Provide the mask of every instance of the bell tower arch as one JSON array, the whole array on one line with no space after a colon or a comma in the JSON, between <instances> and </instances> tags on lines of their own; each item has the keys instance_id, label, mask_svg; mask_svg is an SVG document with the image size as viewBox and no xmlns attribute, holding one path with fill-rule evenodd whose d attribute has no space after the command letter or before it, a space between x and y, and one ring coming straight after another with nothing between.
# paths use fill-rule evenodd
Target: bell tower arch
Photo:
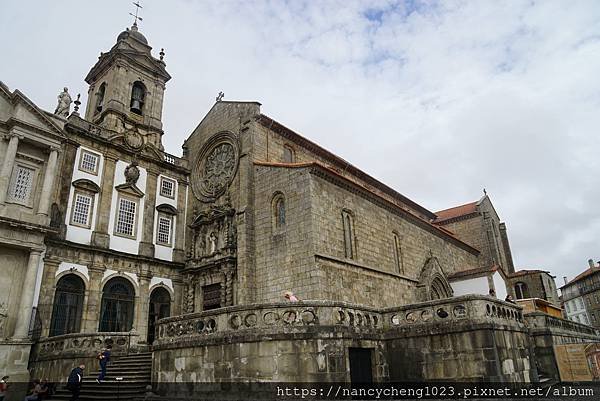
<instances>
[{"instance_id":1,"label":"bell tower arch","mask_svg":"<svg viewBox=\"0 0 600 401\"><path fill-rule=\"evenodd\" d=\"M85 119L106 128L119 133L134 131L145 139L143 141L163 151L161 138L163 134L162 117L163 100L166 83L171 77L166 70L163 50L158 60L151 55L152 48L135 23L118 35L116 44L106 53L101 53L98 60L84 79L89 85Z\"/></svg>"}]
</instances>

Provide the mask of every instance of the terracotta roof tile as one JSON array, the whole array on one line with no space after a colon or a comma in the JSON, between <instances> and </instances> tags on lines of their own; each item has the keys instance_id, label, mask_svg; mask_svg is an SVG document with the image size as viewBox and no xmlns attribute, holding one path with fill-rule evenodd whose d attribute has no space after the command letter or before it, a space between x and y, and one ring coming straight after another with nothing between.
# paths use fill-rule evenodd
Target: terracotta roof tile
<instances>
[{"instance_id":1,"label":"terracotta roof tile","mask_svg":"<svg viewBox=\"0 0 600 401\"><path fill-rule=\"evenodd\" d=\"M468 215L477 212L478 201L462 205L439 211L435 213L437 217L434 221L434 223L442 223L448 220Z\"/></svg>"}]
</instances>

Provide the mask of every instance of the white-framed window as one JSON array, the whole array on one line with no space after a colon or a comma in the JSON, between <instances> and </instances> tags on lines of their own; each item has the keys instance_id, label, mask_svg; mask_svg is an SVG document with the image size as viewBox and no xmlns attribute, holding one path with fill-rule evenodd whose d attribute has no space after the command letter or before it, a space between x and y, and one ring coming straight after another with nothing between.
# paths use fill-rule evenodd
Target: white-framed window
<instances>
[{"instance_id":1,"label":"white-framed window","mask_svg":"<svg viewBox=\"0 0 600 401\"><path fill-rule=\"evenodd\" d=\"M159 214L157 224L157 244L167 246L172 246L172 235L173 217L165 214Z\"/></svg>"},{"instance_id":2,"label":"white-framed window","mask_svg":"<svg viewBox=\"0 0 600 401\"><path fill-rule=\"evenodd\" d=\"M74 197L72 205L71 220L71 225L80 226L86 228L90 228L91 224L91 218L93 207L94 199L94 195L77 191L74 193Z\"/></svg>"},{"instance_id":3,"label":"white-framed window","mask_svg":"<svg viewBox=\"0 0 600 401\"><path fill-rule=\"evenodd\" d=\"M117 235L135 238L136 234L137 213L138 201L124 197L120 197L118 201L118 205L115 228L114 233Z\"/></svg>"},{"instance_id":4,"label":"white-framed window","mask_svg":"<svg viewBox=\"0 0 600 401\"><path fill-rule=\"evenodd\" d=\"M174 199L175 195L176 181L165 177L161 177L160 184L160 195L166 197L173 199Z\"/></svg>"},{"instance_id":5,"label":"white-framed window","mask_svg":"<svg viewBox=\"0 0 600 401\"><path fill-rule=\"evenodd\" d=\"M31 204L31 197L36 171L37 169L20 164L16 164L14 169L10 187L9 188L9 200L15 202L27 205Z\"/></svg>"},{"instance_id":6,"label":"white-framed window","mask_svg":"<svg viewBox=\"0 0 600 401\"><path fill-rule=\"evenodd\" d=\"M98 174L98 169L99 165L100 155L89 151L83 150L81 152L79 166L79 170L85 172L96 175Z\"/></svg>"}]
</instances>

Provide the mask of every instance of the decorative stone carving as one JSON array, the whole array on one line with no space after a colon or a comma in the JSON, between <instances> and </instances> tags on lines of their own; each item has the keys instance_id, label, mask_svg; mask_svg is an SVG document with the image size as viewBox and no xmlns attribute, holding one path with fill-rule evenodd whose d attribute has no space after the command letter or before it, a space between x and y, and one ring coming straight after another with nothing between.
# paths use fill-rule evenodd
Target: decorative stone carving
<instances>
[{"instance_id":1,"label":"decorative stone carving","mask_svg":"<svg viewBox=\"0 0 600 401\"><path fill-rule=\"evenodd\" d=\"M194 195L200 200L207 202L212 202L224 194L232 181L236 173L238 164L238 151L237 140L234 134L226 132L222 132L213 136L204 146L200 152L198 160L192 171L192 177L191 184Z\"/></svg>"},{"instance_id":2,"label":"decorative stone carving","mask_svg":"<svg viewBox=\"0 0 600 401\"><path fill-rule=\"evenodd\" d=\"M127 131L124 135L124 140L127 145L133 149L136 150L140 149L143 146L144 142L143 138L138 132L134 131Z\"/></svg>"},{"instance_id":3,"label":"decorative stone carving","mask_svg":"<svg viewBox=\"0 0 600 401\"><path fill-rule=\"evenodd\" d=\"M140 172L138 167L137 166L137 162L134 161L126 168L124 173L126 181L129 184L136 184L140 176Z\"/></svg>"}]
</instances>

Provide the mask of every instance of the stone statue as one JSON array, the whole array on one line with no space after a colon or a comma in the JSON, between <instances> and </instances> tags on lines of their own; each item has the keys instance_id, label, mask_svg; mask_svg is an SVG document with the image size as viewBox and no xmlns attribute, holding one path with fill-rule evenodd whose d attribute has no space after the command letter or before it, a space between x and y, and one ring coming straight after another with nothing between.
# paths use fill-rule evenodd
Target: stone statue
<instances>
[{"instance_id":1,"label":"stone statue","mask_svg":"<svg viewBox=\"0 0 600 401\"><path fill-rule=\"evenodd\" d=\"M210 254L214 254L216 252L217 246L217 239L218 239L215 233L213 232L212 231L209 237L210 245Z\"/></svg>"},{"instance_id":2,"label":"stone statue","mask_svg":"<svg viewBox=\"0 0 600 401\"><path fill-rule=\"evenodd\" d=\"M139 168L137 166L137 162L133 161L128 167L126 167L124 174L125 174L126 182L129 184L136 184L139 178L140 174Z\"/></svg>"},{"instance_id":3,"label":"stone statue","mask_svg":"<svg viewBox=\"0 0 600 401\"><path fill-rule=\"evenodd\" d=\"M58 96L58 104L54 112L54 114L65 117L68 117L70 110L70 105L72 101L71 97L68 92L68 88L64 86L64 90Z\"/></svg>"}]
</instances>

